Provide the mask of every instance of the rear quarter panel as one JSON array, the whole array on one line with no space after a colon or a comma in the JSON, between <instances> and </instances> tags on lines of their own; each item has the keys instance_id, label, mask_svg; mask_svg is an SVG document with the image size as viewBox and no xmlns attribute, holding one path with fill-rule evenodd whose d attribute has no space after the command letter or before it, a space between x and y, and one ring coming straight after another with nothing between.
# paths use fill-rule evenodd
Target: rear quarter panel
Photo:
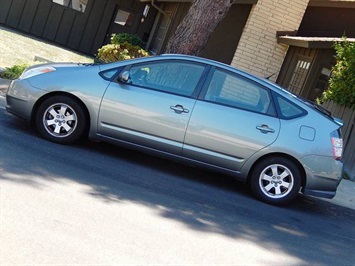
<instances>
[{"instance_id":1,"label":"rear quarter panel","mask_svg":"<svg viewBox=\"0 0 355 266\"><path fill-rule=\"evenodd\" d=\"M309 108L305 107L308 114L302 117L289 120L280 119L280 132L276 141L269 146L253 155L243 166L242 171L242 175L245 179L248 175L250 170L255 162L262 157L268 155L277 153L286 154L296 159L304 167L305 173L309 170L312 171L309 166L310 160L317 163L311 167L318 168L315 170L320 171L329 172L329 177L337 173L330 164L324 166L323 162L330 161L335 165L336 161L334 160L330 133L339 128L334 122L315 111ZM335 170L339 170L338 166Z\"/></svg>"}]
</instances>

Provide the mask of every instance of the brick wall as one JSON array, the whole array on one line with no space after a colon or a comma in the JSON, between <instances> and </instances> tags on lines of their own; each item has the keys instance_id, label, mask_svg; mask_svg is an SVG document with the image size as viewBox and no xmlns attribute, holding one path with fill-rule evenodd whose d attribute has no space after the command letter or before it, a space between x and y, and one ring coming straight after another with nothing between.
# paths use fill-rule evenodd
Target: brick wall
<instances>
[{"instance_id":1,"label":"brick wall","mask_svg":"<svg viewBox=\"0 0 355 266\"><path fill-rule=\"evenodd\" d=\"M253 7L244 30L233 59L231 65L259 76L264 77L276 73L270 80L276 80L278 74L289 46L277 44L276 31L294 31L298 29L309 1L310 0L258 0L258 3Z\"/></svg>"}]
</instances>

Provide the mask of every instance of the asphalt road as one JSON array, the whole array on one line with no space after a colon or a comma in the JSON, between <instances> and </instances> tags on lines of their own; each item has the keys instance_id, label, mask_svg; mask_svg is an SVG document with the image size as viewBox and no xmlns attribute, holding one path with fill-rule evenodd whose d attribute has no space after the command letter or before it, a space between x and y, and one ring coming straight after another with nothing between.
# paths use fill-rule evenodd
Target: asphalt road
<instances>
[{"instance_id":1,"label":"asphalt road","mask_svg":"<svg viewBox=\"0 0 355 266\"><path fill-rule=\"evenodd\" d=\"M43 140L21 120L7 113L4 108L4 97L0 95L0 265L24 264L29 265L43 264L138 265L249 265L353 265L355 258L355 210L315 198L299 196L294 203L286 208L269 206L254 199L247 186L228 177L105 144L85 141L75 146L61 146Z\"/></svg>"}]
</instances>

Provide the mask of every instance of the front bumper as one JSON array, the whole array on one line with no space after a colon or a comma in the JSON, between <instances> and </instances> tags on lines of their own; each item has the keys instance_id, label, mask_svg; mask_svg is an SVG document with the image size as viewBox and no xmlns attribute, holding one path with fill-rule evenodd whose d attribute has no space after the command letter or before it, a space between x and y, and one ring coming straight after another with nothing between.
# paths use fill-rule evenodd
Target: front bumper
<instances>
[{"instance_id":1,"label":"front bumper","mask_svg":"<svg viewBox=\"0 0 355 266\"><path fill-rule=\"evenodd\" d=\"M15 115L25 119L26 121L30 121L33 107L38 98L40 98L44 93L44 91L32 87L30 83L26 80L15 80L11 82L6 93L6 110L11 113Z\"/></svg>"}]
</instances>

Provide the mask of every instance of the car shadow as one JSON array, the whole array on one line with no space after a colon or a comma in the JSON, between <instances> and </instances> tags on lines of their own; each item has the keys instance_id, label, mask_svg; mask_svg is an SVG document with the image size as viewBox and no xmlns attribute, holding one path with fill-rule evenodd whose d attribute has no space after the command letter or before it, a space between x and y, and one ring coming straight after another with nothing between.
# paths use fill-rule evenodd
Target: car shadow
<instances>
[{"instance_id":1,"label":"car shadow","mask_svg":"<svg viewBox=\"0 0 355 266\"><path fill-rule=\"evenodd\" d=\"M41 180L53 182L60 182L65 179L90 186L90 190L85 192L92 197L111 204L120 204L128 201L154 209L157 215L180 223L190 229L207 234L218 234L234 239L241 239L254 242L268 250L271 246L276 250L281 250L304 261L304 265L315 264L337 264L350 256L349 247L355 245L355 210L340 206L315 198L300 195L293 203L286 207L277 207L265 204L254 199L247 185L223 174L204 170L153 156L104 143L98 143L85 140L73 146L59 145L43 140L20 120L4 118L1 122L5 129L0 131L2 142L0 149L1 155L0 167L2 180L8 182L16 182L40 189L47 189ZM305 242L307 246L312 246L312 250L305 248Z\"/></svg>"}]
</instances>

